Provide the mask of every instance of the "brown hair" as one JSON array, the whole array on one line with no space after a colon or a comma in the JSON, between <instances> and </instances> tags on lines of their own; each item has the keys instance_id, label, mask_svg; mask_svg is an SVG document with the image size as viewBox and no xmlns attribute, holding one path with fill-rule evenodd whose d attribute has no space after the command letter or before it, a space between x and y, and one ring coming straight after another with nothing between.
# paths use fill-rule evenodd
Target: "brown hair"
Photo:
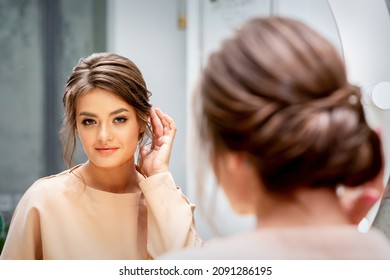
<instances>
[{"instance_id":1,"label":"brown hair","mask_svg":"<svg viewBox=\"0 0 390 280\"><path fill-rule=\"evenodd\" d=\"M152 106L149 102L149 98L151 94L148 90L142 75L137 66L130 60L122 56L111 53L95 53L86 58L81 58L79 62L74 68L66 84L65 91L63 98L63 104L65 111L62 128L60 133L64 148L64 159L68 167L71 166L76 146L76 107L78 98L96 88L105 89L120 97L135 109L140 126L145 128L146 138L143 132L140 136L140 145L144 144L148 137L151 138L152 136L148 119L150 115L149 110Z\"/></svg>"},{"instance_id":2,"label":"brown hair","mask_svg":"<svg viewBox=\"0 0 390 280\"><path fill-rule=\"evenodd\" d=\"M232 38L226 39L219 50L211 55L202 75L198 90L195 95L197 117L200 134L200 142L209 144L212 161L225 151L233 151L247 154L250 161L256 168L261 179L267 189L273 192L286 193L298 186L321 187L334 187L338 184L357 186L375 177L382 167L381 144L378 135L367 125L360 99L360 89L348 83L344 64L336 49L323 37L303 23L296 20L279 17L269 17L250 20L239 29Z\"/></svg>"}]
</instances>

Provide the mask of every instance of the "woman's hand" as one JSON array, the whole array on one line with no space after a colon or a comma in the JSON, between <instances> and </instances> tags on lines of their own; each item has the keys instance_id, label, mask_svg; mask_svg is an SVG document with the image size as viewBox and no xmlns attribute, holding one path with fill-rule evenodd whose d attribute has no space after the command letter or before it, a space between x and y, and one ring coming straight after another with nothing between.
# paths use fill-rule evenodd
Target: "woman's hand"
<instances>
[{"instance_id":1,"label":"woman's hand","mask_svg":"<svg viewBox=\"0 0 390 280\"><path fill-rule=\"evenodd\" d=\"M359 224L362 219L367 215L370 210L374 205L382 196L386 194L384 184L384 170L382 169L380 173L372 180L366 183L361 186L356 188L348 187L343 187L343 190L339 197L341 204L344 210L353 224Z\"/></svg>"},{"instance_id":2,"label":"woman's hand","mask_svg":"<svg viewBox=\"0 0 390 280\"><path fill-rule=\"evenodd\" d=\"M140 152L142 166L141 167L142 173L148 177L158 173L167 172L169 171L169 163L172 147L173 142L176 132L176 126L174 122L167 114L163 113L160 109L156 108L156 109L150 108L150 119L152 128L153 138L154 139L149 150L147 147L141 147Z\"/></svg>"},{"instance_id":3,"label":"woman's hand","mask_svg":"<svg viewBox=\"0 0 390 280\"><path fill-rule=\"evenodd\" d=\"M386 195L388 190L385 185L388 183L387 178L384 181L384 165L381 170L376 177L357 188L345 187L342 190L342 194L339 196L341 204L344 210L349 217L350 221L355 224L359 224L372 208L382 197ZM381 131L378 127L376 131L378 134L379 138L383 139ZM385 161L383 155L382 156L383 163Z\"/></svg>"}]
</instances>

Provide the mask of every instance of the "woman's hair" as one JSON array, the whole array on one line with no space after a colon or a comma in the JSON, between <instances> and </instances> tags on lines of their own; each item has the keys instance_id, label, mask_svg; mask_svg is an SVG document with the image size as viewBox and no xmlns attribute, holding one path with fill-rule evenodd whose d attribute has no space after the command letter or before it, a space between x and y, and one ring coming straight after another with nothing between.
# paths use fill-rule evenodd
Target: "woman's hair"
<instances>
[{"instance_id":1,"label":"woman's hair","mask_svg":"<svg viewBox=\"0 0 390 280\"><path fill-rule=\"evenodd\" d=\"M121 98L135 109L138 120L141 127L145 127L145 133L140 133L139 144L144 144L148 137L151 138L152 136L148 119L150 115L149 110L152 106L149 102L149 98L151 94L148 90L142 75L139 69L133 62L126 58L116 54L108 53L95 53L86 58L82 58L74 68L66 84L65 91L63 98L63 104L65 111L62 127L60 133L64 149L64 160L67 165L71 166L76 146L76 110L77 102L80 97L96 88L100 88L111 92Z\"/></svg>"},{"instance_id":2,"label":"woman's hair","mask_svg":"<svg viewBox=\"0 0 390 280\"><path fill-rule=\"evenodd\" d=\"M252 19L237 30L234 36L224 41L219 51L212 54L202 74L199 86L195 94L195 109L197 114L200 142L208 143L212 160L216 160L225 151L244 153L255 167L261 180L269 192L287 193L298 186L335 188L339 184L357 186L375 177L382 167L381 144L379 136L367 125L360 100L361 96L360 89L348 83L344 63L337 51L326 39L301 22L296 20L278 17Z\"/></svg>"}]
</instances>

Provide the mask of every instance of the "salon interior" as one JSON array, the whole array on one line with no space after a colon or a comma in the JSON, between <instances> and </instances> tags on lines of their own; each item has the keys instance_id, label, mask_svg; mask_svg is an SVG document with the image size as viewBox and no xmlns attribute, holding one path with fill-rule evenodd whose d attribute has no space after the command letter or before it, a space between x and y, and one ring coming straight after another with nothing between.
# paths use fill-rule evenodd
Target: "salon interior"
<instances>
[{"instance_id":1,"label":"salon interior","mask_svg":"<svg viewBox=\"0 0 390 280\"><path fill-rule=\"evenodd\" d=\"M198 75L209 55L221 41L243 22L251 17L273 15L288 16L302 20L324 35L336 46L346 63L350 81L363 88L363 103L367 118L373 127L380 130L384 141L385 172L384 185L386 189L390 173L390 63L388 59L390 47L390 0L163 0L0 0L0 203L0 252L2 247L13 212L21 196L34 181L41 177L57 173L65 169L58 134L63 113L61 103L65 82L72 68L80 58L95 52L114 52L130 58L138 65L142 72L152 95L151 102L170 114L178 127L170 163L170 168L176 183L194 203L198 205L192 164L196 161L196 155L191 154L194 128L191 109L191 97ZM254 218L235 214L220 191L215 189L212 177L209 190L204 198L215 201L211 215L203 215L203 211L196 211L196 224L200 235L206 240L217 234L230 234L253 226ZM360 223L357 229L363 232L372 227L381 228L390 239L390 193L384 192L383 196ZM76 152L75 162L86 161L80 147Z\"/></svg>"}]
</instances>

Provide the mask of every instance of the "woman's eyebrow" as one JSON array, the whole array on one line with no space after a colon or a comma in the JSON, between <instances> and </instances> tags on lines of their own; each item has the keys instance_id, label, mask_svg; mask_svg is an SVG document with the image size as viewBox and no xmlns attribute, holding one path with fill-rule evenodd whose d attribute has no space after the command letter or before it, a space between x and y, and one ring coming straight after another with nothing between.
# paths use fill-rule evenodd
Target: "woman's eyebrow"
<instances>
[{"instance_id":1,"label":"woman's eyebrow","mask_svg":"<svg viewBox=\"0 0 390 280\"><path fill-rule=\"evenodd\" d=\"M115 115L125 111L125 112L129 112L128 109L124 108L120 108L120 109L114 111L109 114L109 116ZM79 116L84 116L93 117L97 118L98 116L96 114L88 112L80 112Z\"/></svg>"},{"instance_id":2,"label":"woman's eyebrow","mask_svg":"<svg viewBox=\"0 0 390 280\"><path fill-rule=\"evenodd\" d=\"M79 116L84 116L93 117L97 118L97 115L92 113L86 112L80 112Z\"/></svg>"},{"instance_id":3,"label":"woman's eyebrow","mask_svg":"<svg viewBox=\"0 0 390 280\"><path fill-rule=\"evenodd\" d=\"M110 116L118 114L125 111L128 112L130 112L125 108L121 108L119 109L114 111L109 114Z\"/></svg>"}]
</instances>

